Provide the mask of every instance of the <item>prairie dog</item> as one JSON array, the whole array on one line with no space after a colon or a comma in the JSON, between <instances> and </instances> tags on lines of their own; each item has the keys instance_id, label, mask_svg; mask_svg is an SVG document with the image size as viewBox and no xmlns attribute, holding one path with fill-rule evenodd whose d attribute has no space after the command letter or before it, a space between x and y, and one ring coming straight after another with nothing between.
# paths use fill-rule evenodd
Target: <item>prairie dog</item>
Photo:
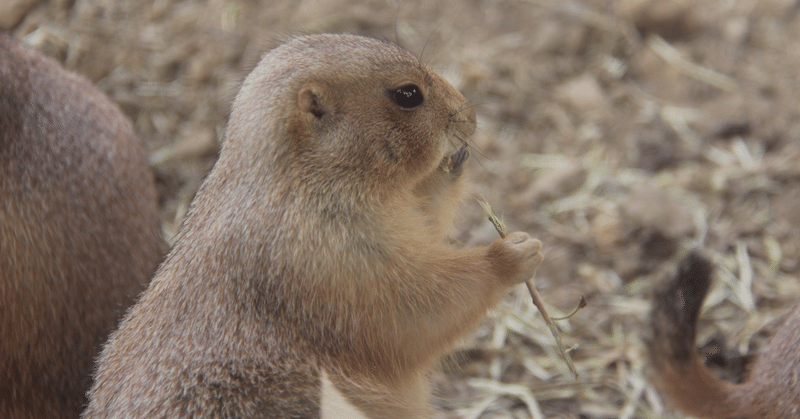
<instances>
[{"instance_id":1,"label":"prairie dog","mask_svg":"<svg viewBox=\"0 0 800 419\"><path fill-rule=\"evenodd\" d=\"M758 358L745 381L740 384L725 382L715 377L698 357L695 343L697 318L710 282L711 264L697 254L691 254L682 263L675 278L655 294L650 324L654 334L648 343L651 360L655 368L655 377L658 388L674 406L688 414L707 419L786 419L800 417L800 305L796 305L771 340L770 344Z\"/></svg>"},{"instance_id":2,"label":"prairie dog","mask_svg":"<svg viewBox=\"0 0 800 419\"><path fill-rule=\"evenodd\" d=\"M517 232L484 248L456 249L444 241L459 195L460 175L468 155L466 139L475 129L476 115L464 97L413 55L394 44L352 35L313 35L295 38L268 53L246 79L235 100L220 157L194 199L178 239L150 285L103 349L85 418L173 418L184 417L307 418L335 415L321 410L322 400L345 401L369 418L421 418L431 414L426 372L439 356L513 286L530 278L542 260L539 241ZM332 387L339 397L322 397L323 387Z\"/></svg>"},{"instance_id":3,"label":"prairie dog","mask_svg":"<svg viewBox=\"0 0 800 419\"><path fill-rule=\"evenodd\" d=\"M77 418L86 404L95 356L135 296L144 289L155 269L160 252L159 226L155 188L142 143L119 108L83 78L64 70L58 63L20 45L5 34L0 34L0 418Z\"/></svg>"}]
</instances>

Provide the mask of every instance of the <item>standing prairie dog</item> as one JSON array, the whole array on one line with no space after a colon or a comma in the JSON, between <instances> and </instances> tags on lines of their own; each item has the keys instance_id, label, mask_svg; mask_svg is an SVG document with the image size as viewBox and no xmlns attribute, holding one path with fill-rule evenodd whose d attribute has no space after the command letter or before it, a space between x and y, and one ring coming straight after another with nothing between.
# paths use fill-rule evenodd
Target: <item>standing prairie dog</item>
<instances>
[{"instance_id":1,"label":"standing prairie dog","mask_svg":"<svg viewBox=\"0 0 800 419\"><path fill-rule=\"evenodd\" d=\"M158 262L160 241L155 188L143 146L124 114L85 79L64 70L54 61L24 47L0 33L0 418L76 418L85 407L95 356L135 296L144 289Z\"/></svg>"},{"instance_id":2,"label":"standing prairie dog","mask_svg":"<svg viewBox=\"0 0 800 419\"><path fill-rule=\"evenodd\" d=\"M464 97L413 55L393 44L353 35L313 35L296 38L268 53L246 79L235 100L220 157L194 199L179 237L151 284L104 348L84 418L308 418L344 415L339 408L355 407L363 418L423 418L431 413L426 373L431 365L514 285L531 278L542 259L539 241L517 232L484 248L457 249L446 244L443 235L452 221L464 162L468 156L465 139L475 130L475 114Z\"/></svg>"},{"instance_id":3,"label":"standing prairie dog","mask_svg":"<svg viewBox=\"0 0 800 419\"><path fill-rule=\"evenodd\" d=\"M787 419L800 417L800 305L796 305L773 337L768 347L758 358L747 379L742 384L734 384L722 381L715 377L699 358L695 347L696 325L701 306L710 283L711 264L696 254L691 254L680 266L676 278L655 294L651 322L653 336L648 343L650 355L654 367L657 387L674 406L691 415L708 419Z\"/></svg>"}]
</instances>

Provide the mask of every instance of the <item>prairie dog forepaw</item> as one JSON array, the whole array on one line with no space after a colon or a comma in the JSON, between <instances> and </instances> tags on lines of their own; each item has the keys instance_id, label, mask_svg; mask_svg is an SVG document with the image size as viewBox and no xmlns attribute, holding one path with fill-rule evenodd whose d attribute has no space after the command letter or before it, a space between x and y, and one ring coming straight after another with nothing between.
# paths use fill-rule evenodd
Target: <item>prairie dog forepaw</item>
<instances>
[{"instance_id":1,"label":"prairie dog forepaw","mask_svg":"<svg viewBox=\"0 0 800 419\"><path fill-rule=\"evenodd\" d=\"M455 153L444 158L439 166L444 172L449 174L456 178L458 178L463 172L464 163L467 161L470 155L469 148L465 142Z\"/></svg>"},{"instance_id":2,"label":"prairie dog forepaw","mask_svg":"<svg viewBox=\"0 0 800 419\"><path fill-rule=\"evenodd\" d=\"M455 175L460 175L463 170L463 165L469 157L470 153L466 143L459 148L459 150L450 157L451 173Z\"/></svg>"},{"instance_id":3,"label":"prairie dog forepaw","mask_svg":"<svg viewBox=\"0 0 800 419\"><path fill-rule=\"evenodd\" d=\"M541 253L542 243L537 239L531 238L527 233L521 232L515 232L510 234L504 239L497 240L488 248L488 255L492 262L495 270L499 276L501 281L511 284L516 284L527 281L533 277L537 269L543 261L543 254Z\"/></svg>"}]
</instances>

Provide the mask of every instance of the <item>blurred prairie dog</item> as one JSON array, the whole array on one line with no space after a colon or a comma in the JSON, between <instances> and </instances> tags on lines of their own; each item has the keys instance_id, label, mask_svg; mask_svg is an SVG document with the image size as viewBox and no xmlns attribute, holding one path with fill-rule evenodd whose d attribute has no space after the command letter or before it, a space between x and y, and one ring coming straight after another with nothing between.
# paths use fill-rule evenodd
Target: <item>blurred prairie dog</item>
<instances>
[{"instance_id":1,"label":"blurred prairie dog","mask_svg":"<svg viewBox=\"0 0 800 419\"><path fill-rule=\"evenodd\" d=\"M0 418L77 418L85 405L96 355L134 297L144 289L155 269L160 252L159 226L155 188L143 146L123 112L85 79L63 69L59 64L15 42L11 37L0 33Z\"/></svg>"},{"instance_id":2,"label":"blurred prairie dog","mask_svg":"<svg viewBox=\"0 0 800 419\"><path fill-rule=\"evenodd\" d=\"M648 343L651 359L655 369L656 384L671 404L690 415L708 419L787 419L800 417L800 305L796 305L772 338L768 347L759 356L744 383L736 384L722 381L715 377L699 358L695 347L696 325L702 303L709 286L712 268L709 262L696 254L691 254L682 263L675 278L655 294L650 324L654 334Z\"/></svg>"},{"instance_id":3,"label":"blurred prairie dog","mask_svg":"<svg viewBox=\"0 0 800 419\"><path fill-rule=\"evenodd\" d=\"M267 54L246 79L234 103L221 156L194 199L177 242L147 290L103 349L85 418L162 418L199 417L283 418L342 417L353 413L372 418L423 418L431 413L426 372L435 361L514 285L531 278L542 259L539 241L517 232L484 248L456 249L446 244L443 233L449 229L460 193L461 172L468 155L465 139L475 130L475 114L464 97L414 56L394 44L352 35L313 35L295 38Z\"/></svg>"}]
</instances>

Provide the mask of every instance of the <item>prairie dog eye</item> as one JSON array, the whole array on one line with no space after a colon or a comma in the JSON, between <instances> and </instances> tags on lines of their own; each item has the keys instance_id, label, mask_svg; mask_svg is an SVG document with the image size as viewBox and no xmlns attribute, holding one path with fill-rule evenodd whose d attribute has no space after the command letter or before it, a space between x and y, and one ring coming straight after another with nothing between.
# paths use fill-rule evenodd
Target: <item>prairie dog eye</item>
<instances>
[{"instance_id":1,"label":"prairie dog eye","mask_svg":"<svg viewBox=\"0 0 800 419\"><path fill-rule=\"evenodd\" d=\"M408 110L416 107L422 104L424 98L418 86L413 84L409 84L400 87L390 93L393 100L400 108Z\"/></svg>"}]
</instances>

